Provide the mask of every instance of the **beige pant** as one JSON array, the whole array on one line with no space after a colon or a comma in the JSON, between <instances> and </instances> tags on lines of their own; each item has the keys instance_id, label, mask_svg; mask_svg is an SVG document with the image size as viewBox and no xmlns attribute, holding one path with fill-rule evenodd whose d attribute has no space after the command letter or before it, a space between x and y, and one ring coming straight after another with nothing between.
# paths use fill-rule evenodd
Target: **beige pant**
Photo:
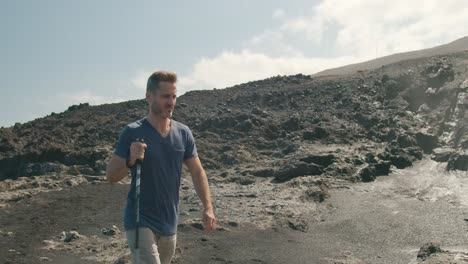
<instances>
[{"instance_id":1,"label":"beige pant","mask_svg":"<svg viewBox=\"0 0 468 264\"><path fill-rule=\"evenodd\" d=\"M132 259L132 263L145 264L170 264L172 258L174 254L176 246L176 235L170 236L162 236L145 227L141 227L139 230L139 248L137 251L135 248L135 229L129 230L126 233L128 242L131 252Z\"/></svg>"}]
</instances>

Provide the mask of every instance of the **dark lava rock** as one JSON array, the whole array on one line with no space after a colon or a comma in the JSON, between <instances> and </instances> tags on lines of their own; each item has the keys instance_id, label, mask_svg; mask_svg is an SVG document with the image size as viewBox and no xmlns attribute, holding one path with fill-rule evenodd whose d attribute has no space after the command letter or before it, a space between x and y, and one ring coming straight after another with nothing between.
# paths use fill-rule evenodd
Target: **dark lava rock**
<instances>
[{"instance_id":1,"label":"dark lava rock","mask_svg":"<svg viewBox=\"0 0 468 264\"><path fill-rule=\"evenodd\" d=\"M457 152L454 149L450 148L437 148L435 149L434 149L431 157L434 161L441 162L448 162L451 156Z\"/></svg>"},{"instance_id":2,"label":"dark lava rock","mask_svg":"<svg viewBox=\"0 0 468 264\"><path fill-rule=\"evenodd\" d=\"M396 97L403 89L405 88L396 81L391 79L384 82L384 87L385 99L392 99Z\"/></svg>"},{"instance_id":3,"label":"dark lava rock","mask_svg":"<svg viewBox=\"0 0 468 264\"><path fill-rule=\"evenodd\" d=\"M323 167L327 167L331 164L335 162L336 162L336 158L334 155L330 154L328 155L310 155L300 159L301 161L309 163L313 163L319 165Z\"/></svg>"},{"instance_id":4,"label":"dark lava rock","mask_svg":"<svg viewBox=\"0 0 468 264\"><path fill-rule=\"evenodd\" d=\"M447 168L447 170L451 171L452 170L456 170L467 171L468 169L468 154L466 153L455 153L457 154L453 154L448 161Z\"/></svg>"},{"instance_id":5,"label":"dark lava rock","mask_svg":"<svg viewBox=\"0 0 468 264\"><path fill-rule=\"evenodd\" d=\"M453 80L454 76L454 72L451 64L445 64L441 61L434 64L436 65L431 65L426 68L426 72L428 77L428 81L427 81L429 86L434 88L438 88L442 86L447 82Z\"/></svg>"},{"instance_id":6,"label":"dark lava rock","mask_svg":"<svg viewBox=\"0 0 468 264\"><path fill-rule=\"evenodd\" d=\"M419 159L423 155L421 150L417 147L412 147L414 148L408 148L404 149L400 148L391 148L389 151L388 149L383 153L379 153L381 154L377 155L381 160L385 160L390 161L392 165L393 165L399 169L403 169L412 166L415 159L415 158Z\"/></svg>"},{"instance_id":7,"label":"dark lava rock","mask_svg":"<svg viewBox=\"0 0 468 264\"><path fill-rule=\"evenodd\" d=\"M131 254L129 253L127 254L126 254L117 258L114 262L113 264L130 264L131 262Z\"/></svg>"},{"instance_id":8,"label":"dark lava rock","mask_svg":"<svg viewBox=\"0 0 468 264\"><path fill-rule=\"evenodd\" d=\"M413 158L412 157L408 155L407 151L404 149L397 148L393 148L391 149L386 149L386 151L377 155L381 160L386 161L390 161L391 165L393 165L399 169L403 169L412 166L413 162Z\"/></svg>"},{"instance_id":9,"label":"dark lava rock","mask_svg":"<svg viewBox=\"0 0 468 264\"><path fill-rule=\"evenodd\" d=\"M236 127L237 128L240 130L245 132L248 131L253 128L253 124L251 120L250 119L246 119L248 120L245 120L239 123Z\"/></svg>"},{"instance_id":10,"label":"dark lava rock","mask_svg":"<svg viewBox=\"0 0 468 264\"><path fill-rule=\"evenodd\" d=\"M328 137L329 133L324 128L320 127L315 127L313 131L304 131L303 134L303 139L305 140L309 140L322 139Z\"/></svg>"},{"instance_id":11,"label":"dark lava rock","mask_svg":"<svg viewBox=\"0 0 468 264\"><path fill-rule=\"evenodd\" d=\"M416 135L416 141L418 145L426 154L430 154L432 150L438 147L438 139L437 137L433 135L427 134L420 132L419 131Z\"/></svg>"},{"instance_id":12,"label":"dark lava rock","mask_svg":"<svg viewBox=\"0 0 468 264\"><path fill-rule=\"evenodd\" d=\"M270 168L266 168L268 169L262 169L250 172L252 173L252 175L259 177L269 177L274 176L275 170Z\"/></svg>"},{"instance_id":13,"label":"dark lava rock","mask_svg":"<svg viewBox=\"0 0 468 264\"><path fill-rule=\"evenodd\" d=\"M409 135L400 135L399 137L398 135L397 141L398 145L403 148L411 147L416 145L417 144L416 139Z\"/></svg>"},{"instance_id":14,"label":"dark lava rock","mask_svg":"<svg viewBox=\"0 0 468 264\"><path fill-rule=\"evenodd\" d=\"M0 137L0 152L6 152L15 151L15 144L12 138L5 138ZM11 137L11 135L9 136Z\"/></svg>"},{"instance_id":15,"label":"dark lava rock","mask_svg":"<svg viewBox=\"0 0 468 264\"><path fill-rule=\"evenodd\" d=\"M406 153L410 156L416 158L417 160L421 160L423 157L423 151L418 147L410 147L405 149L405 153Z\"/></svg>"},{"instance_id":16,"label":"dark lava rock","mask_svg":"<svg viewBox=\"0 0 468 264\"><path fill-rule=\"evenodd\" d=\"M418 259L424 259L428 258L431 254L444 252L440 249L440 245L433 243L428 243L426 244L420 248L420 249L417 256Z\"/></svg>"},{"instance_id":17,"label":"dark lava rock","mask_svg":"<svg viewBox=\"0 0 468 264\"><path fill-rule=\"evenodd\" d=\"M250 185L255 183L255 179L254 179L250 177L245 177L245 176L243 177L234 177L229 180L232 182L233 182L237 183L241 185Z\"/></svg>"},{"instance_id":18,"label":"dark lava rock","mask_svg":"<svg viewBox=\"0 0 468 264\"><path fill-rule=\"evenodd\" d=\"M293 116L282 124L282 128L287 131L296 131L302 129L301 121L299 117L297 116Z\"/></svg>"},{"instance_id":19,"label":"dark lava rock","mask_svg":"<svg viewBox=\"0 0 468 264\"><path fill-rule=\"evenodd\" d=\"M229 221L228 224L229 225L232 227L238 227L239 225L239 223L234 221Z\"/></svg>"},{"instance_id":20,"label":"dark lava rock","mask_svg":"<svg viewBox=\"0 0 468 264\"><path fill-rule=\"evenodd\" d=\"M63 242L67 242L67 243L75 240L78 239L82 238L82 234L81 236L77 231L71 231L67 232L63 231L62 232L59 236L59 239L63 241Z\"/></svg>"},{"instance_id":21,"label":"dark lava rock","mask_svg":"<svg viewBox=\"0 0 468 264\"><path fill-rule=\"evenodd\" d=\"M390 173L390 169L391 163L388 161L380 161L376 164L371 164L361 169L358 174L362 182L369 182L374 181L377 176L385 176L389 174Z\"/></svg>"},{"instance_id":22,"label":"dark lava rock","mask_svg":"<svg viewBox=\"0 0 468 264\"><path fill-rule=\"evenodd\" d=\"M363 168L359 171L359 175L360 177L362 182L370 182L375 180L376 176L376 171L374 166L367 166Z\"/></svg>"},{"instance_id":23,"label":"dark lava rock","mask_svg":"<svg viewBox=\"0 0 468 264\"><path fill-rule=\"evenodd\" d=\"M303 200L315 202L323 202L329 195L325 188L318 186L312 186L311 188L305 191L302 197Z\"/></svg>"},{"instance_id":24,"label":"dark lava rock","mask_svg":"<svg viewBox=\"0 0 468 264\"><path fill-rule=\"evenodd\" d=\"M101 230L102 234L110 236L113 236L117 234L120 234L121 232L117 226L113 225L112 226L105 228L104 228Z\"/></svg>"},{"instance_id":25,"label":"dark lava rock","mask_svg":"<svg viewBox=\"0 0 468 264\"><path fill-rule=\"evenodd\" d=\"M373 164L377 163L377 161L374 154L370 153L367 153L365 156L365 161L368 163Z\"/></svg>"},{"instance_id":26,"label":"dark lava rock","mask_svg":"<svg viewBox=\"0 0 468 264\"><path fill-rule=\"evenodd\" d=\"M322 167L314 164L310 164L305 162L300 162L290 165L288 164L275 173L275 179L279 181L286 181L300 176L311 175L319 175L323 173L323 171Z\"/></svg>"},{"instance_id":27,"label":"dark lava rock","mask_svg":"<svg viewBox=\"0 0 468 264\"><path fill-rule=\"evenodd\" d=\"M67 110L68 111L77 111L77 110L89 107L89 103L79 103L81 104L69 106Z\"/></svg>"},{"instance_id":28,"label":"dark lava rock","mask_svg":"<svg viewBox=\"0 0 468 264\"><path fill-rule=\"evenodd\" d=\"M262 110L257 107L253 108L253 109L251 113L258 116L265 118L271 115L267 112Z\"/></svg>"},{"instance_id":29,"label":"dark lava rock","mask_svg":"<svg viewBox=\"0 0 468 264\"><path fill-rule=\"evenodd\" d=\"M288 145L284 150L283 148L282 153L286 155L294 152L298 150L299 148L298 146L294 144L292 144Z\"/></svg>"},{"instance_id":30,"label":"dark lava rock","mask_svg":"<svg viewBox=\"0 0 468 264\"><path fill-rule=\"evenodd\" d=\"M262 127L263 135L264 135L266 139L273 140L284 137L286 134L286 132L279 127L276 123L271 122Z\"/></svg>"},{"instance_id":31,"label":"dark lava rock","mask_svg":"<svg viewBox=\"0 0 468 264\"><path fill-rule=\"evenodd\" d=\"M290 219L288 222L288 224L291 229L303 232L307 232L309 228L308 223L306 220L302 219Z\"/></svg>"},{"instance_id":32,"label":"dark lava rock","mask_svg":"<svg viewBox=\"0 0 468 264\"><path fill-rule=\"evenodd\" d=\"M361 113L357 113L354 117L358 124L359 124L367 129L369 129L375 126L379 123L380 120L376 117L372 115L368 115Z\"/></svg>"},{"instance_id":33,"label":"dark lava rock","mask_svg":"<svg viewBox=\"0 0 468 264\"><path fill-rule=\"evenodd\" d=\"M403 169L412 166L413 162L412 161L408 156L404 155L392 155L390 158L391 164L398 168L399 169Z\"/></svg>"},{"instance_id":34,"label":"dark lava rock","mask_svg":"<svg viewBox=\"0 0 468 264\"><path fill-rule=\"evenodd\" d=\"M57 173L63 172L66 168L67 167L63 165L50 162L44 162L42 163L33 163L27 164L24 168L21 173L24 176L36 176L43 175L54 172Z\"/></svg>"},{"instance_id":35,"label":"dark lava rock","mask_svg":"<svg viewBox=\"0 0 468 264\"><path fill-rule=\"evenodd\" d=\"M385 176L389 174L390 172L391 163L387 161L381 161L374 165L375 167L375 176Z\"/></svg>"}]
</instances>

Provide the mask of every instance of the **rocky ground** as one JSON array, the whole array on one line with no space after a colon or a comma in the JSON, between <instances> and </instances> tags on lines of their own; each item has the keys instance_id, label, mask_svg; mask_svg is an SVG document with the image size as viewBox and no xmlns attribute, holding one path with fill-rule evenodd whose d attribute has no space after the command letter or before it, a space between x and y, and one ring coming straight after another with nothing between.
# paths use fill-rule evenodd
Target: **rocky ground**
<instances>
[{"instance_id":1,"label":"rocky ground","mask_svg":"<svg viewBox=\"0 0 468 264\"><path fill-rule=\"evenodd\" d=\"M200 234L199 203L186 171L181 188L181 232L177 262L192 263L185 254L200 254L206 244L210 251L222 253L198 263L238 263L239 259L229 257L233 253L224 247L234 246L224 241L222 237L232 237L232 242L248 244L254 239L258 258L253 256L241 263L257 262L276 263L264 254L281 247L277 244L267 249L262 243L277 239L299 249L305 246L295 246L294 241L306 241L318 223L330 221L327 215L335 207L328 202L342 194L334 192L358 184L368 186L381 176L408 171L428 158L443 165L444 170L465 172L468 168L468 110L468 51L400 62L369 71L363 71L348 75L315 78L305 75L279 76L222 89L189 92L179 98L174 118L186 124L193 129L200 157L210 177L210 184L220 228L215 236L208 238ZM84 104L72 106L66 111L0 130L0 210L1 218L0 241L2 250L0 257L7 263L38 262L73 263L76 254L90 263L99 262L113 263L120 253L127 251L123 233L119 233L128 180L119 185L103 184L106 164L120 131L124 125L144 116L148 108L143 100L95 106ZM329 258L332 263L369 263L350 251L333 255L323 247L322 251L331 254L319 257L322 262ZM290 263L302 263L297 254L283 253ZM425 263L441 254L437 252L418 261ZM440 253L462 259L461 253ZM431 193L435 190L427 187L426 192ZM421 241L421 246L430 241Z\"/></svg>"}]
</instances>

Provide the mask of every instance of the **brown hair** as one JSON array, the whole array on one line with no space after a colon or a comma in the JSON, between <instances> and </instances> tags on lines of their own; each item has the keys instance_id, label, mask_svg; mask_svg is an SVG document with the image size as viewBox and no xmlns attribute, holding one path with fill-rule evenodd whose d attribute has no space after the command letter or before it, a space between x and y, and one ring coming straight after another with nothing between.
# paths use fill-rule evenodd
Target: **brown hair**
<instances>
[{"instance_id":1,"label":"brown hair","mask_svg":"<svg viewBox=\"0 0 468 264\"><path fill-rule=\"evenodd\" d=\"M146 91L148 92L152 92L154 93L158 88L159 90L159 83L162 82L169 82L173 83L177 82L177 75L175 72L169 71L157 71L153 73L152 73L147 82L147 87Z\"/></svg>"}]
</instances>

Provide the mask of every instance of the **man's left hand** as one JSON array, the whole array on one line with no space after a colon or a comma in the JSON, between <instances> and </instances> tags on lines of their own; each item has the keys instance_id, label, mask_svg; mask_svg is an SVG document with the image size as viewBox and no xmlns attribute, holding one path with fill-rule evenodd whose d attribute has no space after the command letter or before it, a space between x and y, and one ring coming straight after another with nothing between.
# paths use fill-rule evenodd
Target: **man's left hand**
<instances>
[{"instance_id":1,"label":"man's left hand","mask_svg":"<svg viewBox=\"0 0 468 264\"><path fill-rule=\"evenodd\" d=\"M209 233L213 232L216 228L216 220L212 209L205 209L203 215L204 231L208 233Z\"/></svg>"}]
</instances>

